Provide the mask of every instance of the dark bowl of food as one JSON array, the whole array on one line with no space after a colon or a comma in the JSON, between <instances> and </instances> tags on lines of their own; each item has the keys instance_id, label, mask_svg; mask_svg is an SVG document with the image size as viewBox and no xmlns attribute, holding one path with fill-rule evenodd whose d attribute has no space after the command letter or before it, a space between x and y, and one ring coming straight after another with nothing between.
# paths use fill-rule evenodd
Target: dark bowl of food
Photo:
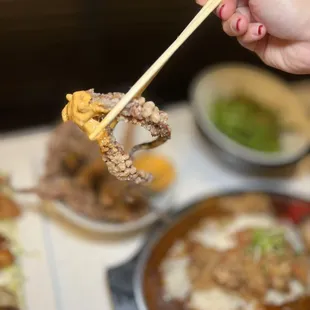
<instances>
[{"instance_id":1,"label":"dark bowl of food","mask_svg":"<svg viewBox=\"0 0 310 310\"><path fill-rule=\"evenodd\" d=\"M190 205L175 216L170 224L157 229L148 240L136 259L133 295L138 310L223 310L305 310L310 308L310 203L298 198L282 194L260 191L226 191L199 201Z\"/></svg>"},{"instance_id":2,"label":"dark bowl of food","mask_svg":"<svg viewBox=\"0 0 310 310\"><path fill-rule=\"evenodd\" d=\"M270 171L294 165L309 152L310 123L306 114L305 106L301 104L300 98L292 91L288 85L277 77L270 73L254 67L238 64L223 64L201 73L194 81L190 91L192 108L197 125L200 131L220 158L235 168L251 171Z\"/></svg>"}]
</instances>

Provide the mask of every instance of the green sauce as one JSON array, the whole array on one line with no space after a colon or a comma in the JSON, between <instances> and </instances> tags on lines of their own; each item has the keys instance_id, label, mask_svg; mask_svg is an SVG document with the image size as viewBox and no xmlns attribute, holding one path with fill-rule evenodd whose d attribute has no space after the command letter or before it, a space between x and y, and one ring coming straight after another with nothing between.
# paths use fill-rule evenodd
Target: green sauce
<instances>
[{"instance_id":1,"label":"green sauce","mask_svg":"<svg viewBox=\"0 0 310 310\"><path fill-rule=\"evenodd\" d=\"M217 128L221 132L236 142L246 147L263 152L276 152L280 151L280 135L281 129L276 116L273 112L262 107L253 101L239 97L231 99L219 99L212 106L210 113L211 120Z\"/></svg>"}]
</instances>

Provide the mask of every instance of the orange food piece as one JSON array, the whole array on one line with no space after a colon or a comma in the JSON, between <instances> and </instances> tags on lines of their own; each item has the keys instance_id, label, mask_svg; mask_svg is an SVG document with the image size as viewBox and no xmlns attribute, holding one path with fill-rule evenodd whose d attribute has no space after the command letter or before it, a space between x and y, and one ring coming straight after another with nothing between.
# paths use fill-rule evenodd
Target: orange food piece
<instances>
[{"instance_id":1,"label":"orange food piece","mask_svg":"<svg viewBox=\"0 0 310 310\"><path fill-rule=\"evenodd\" d=\"M21 211L20 212L20 207L10 198L4 194L1 194L0 192L0 220L10 218L14 218L20 215Z\"/></svg>"},{"instance_id":2,"label":"orange food piece","mask_svg":"<svg viewBox=\"0 0 310 310\"><path fill-rule=\"evenodd\" d=\"M5 248L0 250L0 269L2 269L11 266L13 264L14 260L15 259L13 255L9 250Z\"/></svg>"},{"instance_id":3,"label":"orange food piece","mask_svg":"<svg viewBox=\"0 0 310 310\"><path fill-rule=\"evenodd\" d=\"M145 153L136 157L134 161L134 166L139 170L143 170L152 174L153 178L152 182L148 185L153 191L157 192L161 192L165 190L175 181L176 177L176 172L174 167L172 163L168 159L163 156L157 154L149 153Z\"/></svg>"}]
</instances>

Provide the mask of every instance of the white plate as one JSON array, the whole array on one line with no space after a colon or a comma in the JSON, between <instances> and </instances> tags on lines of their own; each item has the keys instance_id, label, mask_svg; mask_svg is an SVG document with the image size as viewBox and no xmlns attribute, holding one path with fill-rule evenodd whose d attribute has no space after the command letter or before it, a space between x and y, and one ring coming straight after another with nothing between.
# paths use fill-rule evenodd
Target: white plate
<instances>
[{"instance_id":1,"label":"white plate","mask_svg":"<svg viewBox=\"0 0 310 310\"><path fill-rule=\"evenodd\" d=\"M152 205L153 205L152 209L156 208L157 211L150 211L145 215L138 219L124 223L114 223L106 221L96 221L88 218L73 211L68 205L67 207L64 203L58 202L53 203L57 211L65 218L76 225L83 229L97 233L103 234L112 233L116 233L120 234L132 232L142 229L146 228L154 223L160 217L162 213L168 210L172 205L173 189L169 189L166 193L161 195L155 199L151 199Z\"/></svg>"},{"instance_id":2,"label":"white plate","mask_svg":"<svg viewBox=\"0 0 310 310\"><path fill-rule=\"evenodd\" d=\"M55 211L57 212L68 221L81 228L95 233L104 234L108 234L115 233L122 234L137 231L146 228L151 225L173 206L174 196L174 190L176 186L176 181L170 189L159 195L150 199L151 209L147 214L138 219L124 223L116 223L105 221L96 221L74 211L70 207L63 203L58 201L54 201ZM32 163L33 170L35 174L35 178L38 179L40 175L42 175L44 169L45 155L43 154ZM143 141L148 141L152 139L148 133L139 127L136 128L135 135L135 142L140 143ZM164 145L153 151L164 155L173 163L173 159L165 151L165 147ZM115 130L115 135L119 140L119 137L123 131L124 127L124 123L120 123Z\"/></svg>"}]
</instances>

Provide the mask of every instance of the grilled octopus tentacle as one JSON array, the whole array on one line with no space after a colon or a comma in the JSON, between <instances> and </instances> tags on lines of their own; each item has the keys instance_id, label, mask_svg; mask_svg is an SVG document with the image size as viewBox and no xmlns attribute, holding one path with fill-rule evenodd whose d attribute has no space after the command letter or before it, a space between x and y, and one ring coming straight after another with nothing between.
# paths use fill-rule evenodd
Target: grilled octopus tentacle
<instances>
[{"instance_id":1,"label":"grilled octopus tentacle","mask_svg":"<svg viewBox=\"0 0 310 310\"><path fill-rule=\"evenodd\" d=\"M154 148L166 142L171 136L171 131L167 122L168 118L167 114L159 110L152 101L146 102L143 96L132 100L117 117L115 121L102 132L97 139L103 158L110 173L122 181L133 181L138 184L152 181L152 175L144 171L139 171L133 166L132 156L135 152ZM125 94L119 93L98 94L91 90L78 92L66 97L69 101L64 110L63 115L63 121L71 120L76 123L79 127L89 135L110 110L112 110ZM153 137L157 137L154 141L140 144L132 148L129 154L126 153L122 145L118 143L113 135L113 130L119 121L129 122L136 125L140 125L150 132Z\"/></svg>"},{"instance_id":2,"label":"grilled octopus tentacle","mask_svg":"<svg viewBox=\"0 0 310 310\"><path fill-rule=\"evenodd\" d=\"M153 149L161 145L167 140L163 139L165 138L159 137L153 141L148 142L139 144L135 146L130 150L129 155L131 158L137 152L143 150L148 150Z\"/></svg>"}]
</instances>

